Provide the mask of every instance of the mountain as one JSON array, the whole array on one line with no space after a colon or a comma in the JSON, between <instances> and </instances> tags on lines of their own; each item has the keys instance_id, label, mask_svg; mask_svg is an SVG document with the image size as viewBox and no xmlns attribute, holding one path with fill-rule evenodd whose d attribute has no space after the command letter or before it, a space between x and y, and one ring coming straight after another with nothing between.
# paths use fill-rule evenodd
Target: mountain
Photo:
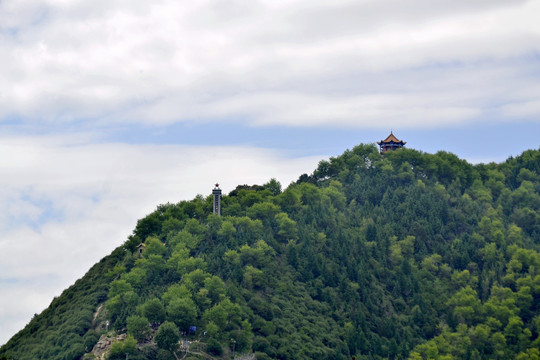
<instances>
[{"instance_id":1,"label":"mountain","mask_svg":"<svg viewBox=\"0 0 540 360\"><path fill-rule=\"evenodd\" d=\"M322 161L311 175L305 174L283 191L276 179L259 186L240 186L222 198L222 217L212 213L212 196L158 206L155 212L140 220L126 243L99 262L0 349L0 359L70 359L107 357L111 359L232 359L388 359L538 359L540 355L540 150L529 150L502 163L472 165L447 152L429 154L405 148L381 156L374 145L360 145L337 157Z\"/></svg>"}]
</instances>

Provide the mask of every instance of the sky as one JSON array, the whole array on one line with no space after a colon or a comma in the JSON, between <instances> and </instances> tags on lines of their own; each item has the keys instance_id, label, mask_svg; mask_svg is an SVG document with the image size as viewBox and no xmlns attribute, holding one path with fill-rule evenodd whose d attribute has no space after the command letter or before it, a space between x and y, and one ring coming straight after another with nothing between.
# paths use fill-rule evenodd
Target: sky
<instances>
[{"instance_id":1,"label":"sky","mask_svg":"<svg viewBox=\"0 0 540 360\"><path fill-rule=\"evenodd\" d=\"M0 344L4 343L88 269L127 239L139 219L153 211L158 204L192 199L197 194L209 195L217 181L226 194L240 184L262 184L275 177L284 187L304 173L311 173L321 159L335 156L360 143L372 143L384 139L391 131L409 147L426 152L449 151L471 162L501 162L528 149L539 149L540 115L540 0L169 0L140 1L136 0L0 0Z\"/></svg>"}]
</instances>

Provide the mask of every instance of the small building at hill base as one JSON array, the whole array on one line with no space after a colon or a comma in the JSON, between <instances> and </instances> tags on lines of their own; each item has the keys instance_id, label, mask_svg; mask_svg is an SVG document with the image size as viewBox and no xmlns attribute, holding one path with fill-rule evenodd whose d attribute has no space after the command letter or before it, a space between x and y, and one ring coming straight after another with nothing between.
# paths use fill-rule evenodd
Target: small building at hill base
<instances>
[{"instance_id":1,"label":"small building at hill base","mask_svg":"<svg viewBox=\"0 0 540 360\"><path fill-rule=\"evenodd\" d=\"M146 247L147 246L143 243L140 243L136 248L136 253L139 258L141 258L144 251Z\"/></svg>"},{"instance_id":2,"label":"small building at hill base","mask_svg":"<svg viewBox=\"0 0 540 360\"><path fill-rule=\"evenodd\" d=\"M405 141L397 139L397 137L393 134L392 130L390 134L386 139L377 142L380 148L380 153L383 154L387 152L388 151L393 151L397 149L402 148L406 143Z\"/></svg>"}]
</instances>

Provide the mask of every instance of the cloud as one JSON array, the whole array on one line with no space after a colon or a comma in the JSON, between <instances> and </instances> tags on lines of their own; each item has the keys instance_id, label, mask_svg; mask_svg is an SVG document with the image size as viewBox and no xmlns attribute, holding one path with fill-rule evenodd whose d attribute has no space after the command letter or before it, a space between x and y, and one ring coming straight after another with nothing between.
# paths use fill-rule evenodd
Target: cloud
<instances>
[{"instance_id":1,"label":"cloud","mask_svg":"<svg viewBox=\"0 0 540 360\"><path fill-rule=\"evenodd\" d=\"M381 1L194 1L176 2L163 0L148 3L143 1L116 2L50 1L32 5L22 1L0 2L0 51L6 55L0 62L0 118L21 117L25 122L70 123L79 121L104 126L113 122L156 124L222 120L242 122L257 126L272 124L334 126L380 126L383 116L392 124L407 115L415 118L411 126L432 126L436 118L444 126L479 119L487 112L486 104L499 100L485 83L476 83L466 90L460 86L467 81L469 67L481 64L481 73L507 66L509 59L535 64L526 57L539 51L540 27L534 16L540 9L537 1L437 1L416 0L411 2ZM406 84L409 74L419 70L432 71L440 79L438 90L446 99L433 103L430 78L422 77L396 91L395 83ZM518 67L512 77L490 80L494 85L511 94L518 90L523 74ZM460 89L484 94L473 101L460 95ZM528 93L513 101L519 103L534 95ZM443 76L449 68L454 78Z\"/></svg>"},{"instance_id":2,"label":"cloud","mask_svg":"<svg viewBox=\"0 0 540 360\"><path fill-rule=\"evenodd\" d=\"M240 184L262 184L274 176L286 186L303 172L312 172L320 157L292 158L274 151L245 147L215 147L156 145L97 144L87 141L88 136L0 137L2 153L11 155L0 158L0 172L8 175L0 178L0 252L3 260L0 264L0 291L3 295L0 301L1 344L35 314L46 307L53 297L80 277L96 262L125 241L134 228L138 219L153 211L158 204L192 199L197 194L209 195L215 182L219 182L226 194Z\"/></svg>"},{"instance_id":3,"label":"cloud","mask_svg":"<svg viewBox=\"0 0 540 360\"><path fill-rule=\"evenodd\" d=\"M521 103L517 103L503 106L502 111L509 116L516 118L525 118L536 117L536 118L540 117L540 100L533 100L531 101L525 101Z\"/></svg>"}]
</instances>

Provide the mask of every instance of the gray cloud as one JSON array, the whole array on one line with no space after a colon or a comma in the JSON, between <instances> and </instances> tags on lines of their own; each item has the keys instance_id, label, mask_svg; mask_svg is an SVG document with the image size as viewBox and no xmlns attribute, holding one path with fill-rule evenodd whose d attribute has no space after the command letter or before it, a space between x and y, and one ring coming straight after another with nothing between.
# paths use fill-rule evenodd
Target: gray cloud
<instances>
[{"instance_id":1,"label":"gray cloud","mask_svg":"<svg viewBox=\"0 0 540 360\"><path fill-rule=\"evenodd\" d=\"M432 125L434 116L447 125L480 118L487 113L485 104L499 100L492 97L492 87L480 82L465 90L483 94L474 101L457 95L470 74L466 68L482 62L481 73L496 71L511 59L536 64L527 57L540 49L540 27L534 16L540 9L538 1L381 1L279 1L275 2L205 1L108 2L54 1L31 5L24 2L0 2L1 21L0 50L6 55L0 62L0 117L17 116L28 122L45 121L55 124L75 121L167 123L182 121L203 121L230 118L256 125L272 123L302 126L309 123L330 126L378 126L380 117L403 118L407 101L411 101L412 126ZM496 87L505 88L510 95L520 89L521 69L516 69L513 77L489 80ZM439 80L437 92L433 93L432 78L420 77L407 84L410 74L426 68ZM526 93L511 100L517 104L534 100L535 94ZM309 109L297 109L292 105L296 100ZM255 104L242 103L242 99L256 99ZM447 100L433 103L433 96ZM515 112L507 111L505 115L512 117ZM449 69L453 78L444 75Z\"/></svg>"}]
</instances>

